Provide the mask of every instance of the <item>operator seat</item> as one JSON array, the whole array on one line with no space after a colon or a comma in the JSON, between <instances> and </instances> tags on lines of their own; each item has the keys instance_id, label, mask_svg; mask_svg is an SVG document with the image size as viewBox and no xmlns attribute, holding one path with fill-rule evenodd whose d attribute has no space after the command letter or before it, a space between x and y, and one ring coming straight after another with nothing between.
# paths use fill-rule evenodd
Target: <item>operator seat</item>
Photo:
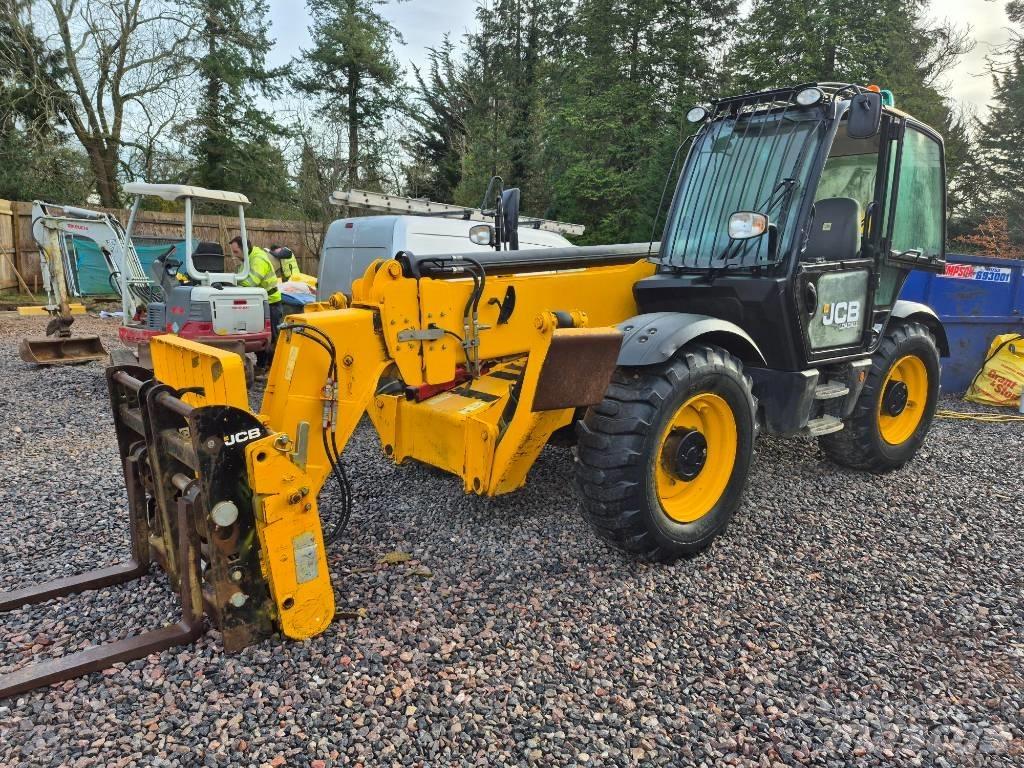
<instances>
[{"instance_id":1,"label":"operator seat","mask_svg":"<svg viewBox=\"0 0 1024 768\"><path fill-rule=\"evenodd\" d=\"M814 204L808 237L802 260L808 262L838 261L856 259L860 252L862 214L860 203L855 199L847 197L835 197L818 200Z\"/></svg>"},{"instance_id":2,"label":"operator seat","mask_svg":"<svg viewBox=\"0 0 1024 768\"><path fill-rule=\"evenodd\" d=\"M199 241L193 251L192 258L193 262L197 269L204 272L212 272L219 273L224 272L224 252L222 247L218 242L204 241Z\"/></svg>"}]
</instances>

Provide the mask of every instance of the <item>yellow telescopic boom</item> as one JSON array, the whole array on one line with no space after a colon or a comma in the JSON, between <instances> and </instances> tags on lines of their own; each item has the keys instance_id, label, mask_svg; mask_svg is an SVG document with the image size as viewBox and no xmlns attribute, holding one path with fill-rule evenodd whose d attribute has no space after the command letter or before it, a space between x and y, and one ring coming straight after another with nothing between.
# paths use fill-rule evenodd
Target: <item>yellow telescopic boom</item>
<instances>
[{"instance_id":1,"label":"yellow telescopic boom","mask_svg":"<svg viewBox=\"0 0 1024 768\"><path fill-rule=\"evenodd\" d=\"M491 496L519 489L543 446L555 431L572 423L577 409L600 402L614 369L623 334L614 325L636 313L632 284L654 272L644 244L417 258L410 254L374 262L354 285L351 307L342 294L288 318L282 329L259 413L252 411L239 356L168 334L152 341L153 372L132 365L107 369L108 384L129 499L133 553L130 563L0 596L0 610L137 577L154 561L166 571L181 600L182 621L173 626L27 668L0 680L0 698L194 639L203 628L202 614L220 631L227 650L238 650L277 631L298 640L322 633L334 617L334 600L317 498L332 475L347 489L342 465L344 448L365 412L380 436L383 455L399 463L411 457L459 476L466 492Z\"/></svg>"}]
</instances>

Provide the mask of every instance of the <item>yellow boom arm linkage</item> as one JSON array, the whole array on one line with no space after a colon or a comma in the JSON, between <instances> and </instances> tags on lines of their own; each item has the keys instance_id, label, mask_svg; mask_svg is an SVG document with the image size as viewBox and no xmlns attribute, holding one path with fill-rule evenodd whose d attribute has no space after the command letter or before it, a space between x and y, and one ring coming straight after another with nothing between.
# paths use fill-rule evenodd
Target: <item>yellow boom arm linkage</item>
<instances>
[{"instance_id":1,"label":"yellow boom arm linkage","mask_svg":"<svg viewBox=\"0 0 1024 768\"><path fill-rule=\"evenodd\" d=\"M576 409L600 401L613 371L622 335L614 325L636 314L631 286L654 270L648 261L590 266L576 269L487 276L473 321L464 317L475 283L465 276L409 278L396 260L373 263L353 288L352 306L332 310L329 303L288 319L280 335L258 418L265 430L223 436L226 443L245 442L246 482L252 494L263 569L285 635L304 638L322 632L333 613L333 601L317 507L317 496L332 471L329 451L341 453L365 412L372 420L386 455L398 463L410 457L460 476L466 491L491 496L515 490L525 483L527 472L554 431L571 423ZM248 397L238 357L170 335L153 340L154 378L176 390L191 407L226 406L248 410Z\"/></svg>"}]
</instances>

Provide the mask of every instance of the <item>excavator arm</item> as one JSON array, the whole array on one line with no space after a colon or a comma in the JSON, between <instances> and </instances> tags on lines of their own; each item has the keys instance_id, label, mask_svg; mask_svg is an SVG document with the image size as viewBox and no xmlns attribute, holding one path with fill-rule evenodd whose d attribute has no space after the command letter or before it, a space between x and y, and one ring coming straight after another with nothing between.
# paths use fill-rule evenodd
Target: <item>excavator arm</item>
<instances>
[{"instance_id":1,"label":"excavator arm","mask_svg":"<svg viewBox=\"0 0 1024 768\"><path fill-rule=\"evenodd\" d=\"M63 218L51 216L46 204L37 201L33 206L32 232L39 248L41 270L49 301L45 309L50 316L45 337L27 337L20 340L19 355L24 361L41 365L79 363L106 359L107 353L98 336L72 336L71 328L74 318L69 304L68 285L62 247L62 240L66 233L75 233L70 229L65 229Z\"/></svg>"}]
</instances>

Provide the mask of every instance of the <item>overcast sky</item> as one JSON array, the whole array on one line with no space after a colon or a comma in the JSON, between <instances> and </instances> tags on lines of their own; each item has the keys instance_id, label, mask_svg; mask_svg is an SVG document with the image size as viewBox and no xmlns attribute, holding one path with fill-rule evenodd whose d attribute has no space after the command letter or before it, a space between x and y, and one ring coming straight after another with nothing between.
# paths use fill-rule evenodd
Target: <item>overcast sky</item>
<instances>
[{"instance_id":1,"label":"overcast sky","mask_svg":"<svg viewBox=\"0 0 1024 768\"><path fill-rule=\"evenodd\" d=\"M949 18L959 25L971 27L978 42L974 51L962 60L950 77L951 95L957 100L976 107L982 116L991 95L991 78L985 74L985 57L993 47L1006 41L1008 36L1004 0L932 0L931 16L937 19ZM408 71L410 62L421 66L425 61L425 49L439 44L447 31L456 42L475 26L474 10L479 0L410 0L400 3L390 2L381 9L405 38L397 53L400 62ZM301 0L270 0L272 28L271 34L277 41L273 58L275 64L287 61L303 47L308 47L308 15Z\"/></svg>"}]
</instances>

